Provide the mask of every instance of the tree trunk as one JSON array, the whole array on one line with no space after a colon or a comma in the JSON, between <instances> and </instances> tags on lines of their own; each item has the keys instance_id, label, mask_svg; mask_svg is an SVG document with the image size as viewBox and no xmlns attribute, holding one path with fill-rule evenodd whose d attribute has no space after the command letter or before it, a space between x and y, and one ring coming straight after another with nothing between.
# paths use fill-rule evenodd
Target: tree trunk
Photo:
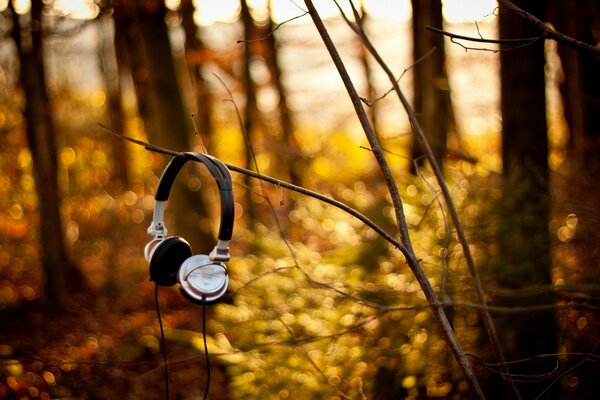
<instances>
[{"instance_id":1,"label":"tree trunk","mask_svg":"<svg viewBox=\"0 0 600 400\"><path fill-rule=\"evenodd\" d=\"M597 175L600 171L600 157L596 156L600 148L600 73L600 59L578 49L559 43L558 50L562 63L564 78L561 88L565 114L570 130L569 150L573 173L583 173L590 176ZM574 38L587 43L600 43L600 3L592 0L586 0L576 3L564 0L552 1L555 10L550 20L558 30Z\"/></svg>"},{"instance_id":2,"label":"tree trunk","mask_svg":"<svg viewBox=\"0 0 600 400\"><path fill-rule=\"evenodd\" d=\"M444 40L443 36L426 30L425 26L441 27L443 22L441 0L413 0L413 57L416 63L413 68L414 80L414 110L433 151L435 157L441 168L447 147L448 126L451 118L451 107L447 76L445 70L445 61ZM425 160L423 147L418 140L414 140L411 155L419 167L424 165Z\"/></svg>"},{"instance_id":3,"label":"tree trunk","mask_svg":"<svg viewBox=\"0 0 600 400\"><path fill-rule=\"evenodd\" d=\"M211 145L211 138L213 134L213 123L212 118L213 100L206 81L203 74L203 67L205 46L198 34L198 27L195 23L193 17L195 9L192 0L182 0L181 5L180 12L182 19L182 25L184 29L186 38L185 43L185 49L188 68L190 78L196 99L198 130L203 143L210 154L212 150Z\"/></svg>"},{"instance_id":4,"label":"tree trunk","mask_svg":"<svg viewBox=\"0 0 600 400\"><path fill-rule=\"evenodd\" d=\"M144 123L144 127L147 132L154 132L158 131L157 124L158 126L157 118L152 111L150 100L149 73L143 45L142 44L142 35L139 20L136 18L135 9L130 3L115 3L113 17L115 34L114 35L116 59L121 76L126 76L130 74L136 96L138 114Z\"/></svg>"},{"instance_id":5,"label":"tree trunk","mask_svg":"<svg viewBox=\"0 0 600 400\"><path fill-rule=\"evenodd\" d=\"M302 164L301 150L296 135L295 126L292 113L289 107L287 92L283 82L283 74L279 59L279 45L276 34L273 30L275 29L271 16L271 2L269 2L269 14L266 26L268 30L267 35L263 41L266 47L265 55L265 59L270 71L272 82L279 96L278 105L279 117L281 130L282 146L276 149L277 165L286 166L290 179L293 184L301 186L304 167Z\"/></svg>"},{"instance_id":6,"label":"tree trunk","mask_svg":"<svg viewBox=\"0 0 600 400\"><path fill-rule=\"evenodd\" d=\"M108 103L108 114L111 128L118 132L124 132L124 117L121 105L121 90L119 72L113 44L116 40L113 40L114 33L112 21L106 13L100 17L98 22L100 31L99 44L99 54L101 70L104 80L107 93ZM119 188L128 186L129 182L128 173L128 160L126 148L126 144L121 138L113 138L112 154L113 170L113 179L117 181L117 185Z\"/></svg>"},{"instance_id":7,"label":"tree trunk","mask_svg":"<svg viewBox=\"0 0 600 400\"><path fill-rule=\"evenodd\" d=\"M541 40L529 46L501 52L501 87L503 183L499 235L501 251L498 264L493 267L495 280L499 286L509 289L526 289L535 286L551 286L550 239L548 230L549 218L549 183L548 150L544 69L545 65L544 42ZM536 311L535 313L517 314L497 318L497 326L507 361L557 352L557 329L554 311ZM530 37L540 34L530 24L507 10L500 8L500 37L504 39ZM511 373L540 374L550 372L555 367L556 359L550 357L511 365ZM552 304L554 300L551 295L517 298L513 296L495 299L494 304L510 306L529 306L539 304ZM518 385L524 399L535 398L548 386L547 380ZM538 16L542 14L543 3L533 0L518 1L520 6ZM493 393L495 398L507 398L508 394L502 391L505 387L497 377L497 388L487 393ZM549 391L543 398L556 398L556 391Z\"/></svg>"},{"instance_id":8,"label":"tree trunk","mask_svg":"<svg viewBox=\"0 0 600 400\"><path fill-rule=\"evenodd\" d=\"M254 142L255 130L255 123L259 114L257 102L255 85L251 75L251 65L253 54L251 41L254 37L255 29L255 25L249 9L246 0L240 0L241 9L240 16L243 24L244 34L244 47L242 80L246 102L243 115L243 121L245 134L246 152L246 168L254 170L252 155ZM255 218L254 208L251 199L251 191L248 189L246 199L246 213L251 227ZM245 183L248 187L251 187L250 178L244 175Z\"/></svg>"},{"instance_id":9,"label":"tree trunk","mask_svg":"<svg viewBox=\"0 0 600 400\"><path fill-rule=\"evenodd\" d=\"M564 225L557 230L559 241L554 245L555 281L568 287L600 284L600 253L597 249L600 242L600 232L597 228L597 210L600 203L600 158L598 154L600 146L600 58L557 42L557 49L562 63L563 79L560 88L570 135L566 148L568 156L559 171L552 176L553 190L557 199L553 204L554 217ZM574 2L563 0L552 0L549 6L549 20L557 30L586 43L600 43L600 3L592 0ZM600 340L598 311L588 309L566 309L561 315L564 319L561 335L561 350L567 353L590 353ZM598 365L594 363L580 364L576 356L563 357L565 368L574 368L573 372L564 377L562 386L564 398L583 399L597 397L598 391L594 382L599 373ZM567 289L558 293L561 302L571 302L575 299L583 304L589 304L593 294L582 290L575 294ZM567 236L561 235L561 230L566 230Z\"/></svg>"},{"instance_id":10,"label":"tree trunk","mask_svg":"<svg viewBox=\"0 0 600 400\"><path fill-rule=\"evenodd\" d=\"M57 164L56 133L51 115L51 106L46 84L43 57L43 23L42 16L43 4L42 0L33 0L31 6L31 22L27 27L23 26L19 17L9 3L13 17L13 28L12 33L16 46L20 64L19 78L24 92L25 102L24 112L27 137L32 157L33 171L38 199L39 225L39 244L41 248L41 261L45 276L44 293L45 299L50 307L59 308L65 305L66 284L80 276L74 272L76 267L69 260L63 233L63 225L60 215L60 193L58 183Z\"/></svg>"}]
</instances>

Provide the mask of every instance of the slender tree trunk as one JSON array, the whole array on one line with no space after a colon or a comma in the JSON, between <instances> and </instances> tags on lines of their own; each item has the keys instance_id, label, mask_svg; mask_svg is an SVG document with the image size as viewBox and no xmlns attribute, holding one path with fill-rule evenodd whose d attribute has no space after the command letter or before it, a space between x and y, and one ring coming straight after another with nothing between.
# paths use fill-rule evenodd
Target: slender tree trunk
<instances>
[{"instance_id":1,"label":"slender tree trunk","mask_svg":"<svg viewBox=\"0 0 600 400\"><path fill-rule=\"evenodd\" d=\"M159 0L145 2L139 1L136 10L136 15L139 21L142 43L138 43L144 50L149 82L151 108L153 113L157 116L157 130L148 132L151 139L154 144L178 151L185 151L190 149L189 130L189 117L186 113L181 94L172 55L172 51L167 28L165 23L166 9L163 2Z\"/></svg>"},{"instance_id":2,"label":"slender tree trunk","mask_svg":"<svg viewBox=\"0 0 600 400\"><path fill-rule=\"evenodd\" d=\"M182 0L181 5L180 12L182 19L182 25L184 29L186 38L185 43L185 50L189 74L196 99L197 115L198 127L199 133L209 153L212 151L211 144L211 138L214 130L212 118L213 100L206 80L203 74L203 67L205 47L203 42L198 34L198 27L195 23L193 17L195 9L192 0Z\"/></svg>"},{"instance_id":3,"label":"slender tree trunk","mask_svg":"<svg viewBox=\"0 0 600 400\"><path fill-rule=\"evenodd\" d=\"M152 111L150 100L149 72L145 55L140 24L132 4L123 2L125 3L115 3L113 17L115 34L114 35L116 56L118 67L122 76L130 75L132 80L136 96L137 108L140 117L144 123L146 132L156 132L158 123L156 115Z\"/></svg>"},{"instance_id":4,"label":"slender tree trunk","mask_svg":"<svg viewBox=\"0 0 600 400\"><path fill-rule=\"evenodd\" d=\"M252 150L255 140L255 124L259 114L257 102L255 85L251 75L251 65L253 54L251 41L254 37L255 29L255 25L246 0L240 0L241 9L240 16L243 24L244 34L244 42L243 67L242 78L246 102L243 114L243 120L245 135L246 147L246 168L253 170ZM247 195L246 200L246 211L251 226L255 218L254 209L251 199L251 191L246 191ZM245 184L249 187L251 187L250 177L245 176Z\"/></svg>"},{"instance_id":5,"label":"slender tree trunk","mask_svg":"<svg viewBox=\"0 0 600 400\"><path fill-rule=\"evenodd\" d=\"M600 171L600 159L597 155L600 148L600 73L600 59L580 50L558 43L558 50L562 63L564 78L561 88L566 118L569 124L570 134L569 150L573 173L582 173L592 176L597 175ZM587 43L599 43L600 37L600 3L592 0L586 0L574 3L566 0L552 1L555 10L550 20L558 30L572 37Z\"/></svg>"},{"instance_id":6,"label":"slender tree trunk","mask_svg":"<svg viewBox=\"0 0 600 400\"><path fill-rule=\"evenodd\" d=\"M429 25L441 27L443 23L441 0L413 0L413 57L416 63L413 68L414 78L414 110L433 151L438 164L442 167L447 147L448 126L451 119L451 107L447 76L445 70L445 61L444 40L443 36L428 31L424 28ZM418 165L422 166L425 162L424 151L418 140L413 140L411 155Z\"/></svg>"},{"instance_id":7,"label":"slender tree trunk","mask_svg":"<svg viewBox=\"0 0 600 400\"><path fill-rule=\"evenodd\" d=\"M99 54L101 69L105 83L108 100L108 114L111 128L118 132L124 132L124 117L121 105L121 90L119 72L115 52L113 35L114 36L113 24L109 15L102 15L98 21L100 33L99 44ZM113 168L113 176L117 181L119 187L127 187L129 183L128 172L128 160L125 143L118 138L113 138L112 154Z\"/></svg>"},{"instance_id":8,"label":"slender tree trunk","mask_svg":"<svg viewBox=\"0 0 600 400\"><path fill-rule=\"evenodd\" d=\"M60 215L60 193L58 184L56 134L51 114L51 106L46 84L43 57L43 22L42 18L43 4L42 0L33 0L31 6L31 22L25 27L9 2L13 17L13 27L12 34L15 42L20 63L20 82L24 91L25 103L24 113L26 126L26 132L32 157L33 171L38 198L39 226L39 243L41 250L41 262L44 270L45 284L45 299L52 308L60 308L65 305L66 293L66 284L78 277L74 272L75 268L69 260L63 233L63 225Z\"/></svg>"},{"instance_id":9,"label":"slender tree trunk","mask_svg":"<svg viewBox=\"0 0 600 400\"><path fill-rule=\"evenodd\" d=\"M544 42L540 40L529 46L500 53L501 65L501 107L503 124L502 128L503 190L499 228L501 253L494 271L495 280L502 287L512 289L524 289L538 285L551 286L550 239L548 230L549 216L549 178L544 67L545 67ZM537 355L557 352L556 324L554 312L539 312L498 318L498 330L507 360L515 360ZM500 37L504 39L530 37L538 34L532 26L507 10L500 8ZM550 357L511 366L512 373L541 374L552 371L556 363L555 359ZM551 303L555 300L550 296L531 297L526 299L509 297L496 299L497 305L520 306ZM549 383L545 381L518 385L524 399L535 398ZM519 5L538 16L542 14L542 3L535 0L522 0ZM494 398L505 398L508 394L503 392L504 386L499 378ZM545 394L544 398L557 398L555 390Z\"/></svg>"},{"instance_id":10,"label":"slender tree trunk","mask_svg":"<svg viewBox=\"0 0 600 400\"><path fill-rule=\"evenodd\" d=\"M279 43L277 39L277 35L273 31L275 28L271 16L271 0L269 3L269 15L267 23L268 35L263 41L266 47L266 51L265 58L270 71L272 82L279 96L278 107L281 130L281 134L283 145L276 150L277 164L279 165L286 166L290 179L293 184L302 185L302 172L304 168L302 161L301 149L296 136L296 131L292 113L289 106L287 92L283 80L283 74L279 57Z\"/></svg>"},{"instance_id":11,"label":"slender tree trunk","mask_svg":"<svg viewBox=\"0 0 600 400\"><path fill-rule=\"evenodd\" d=\"M568 156L558 172L553 174L552 183L556 199L553 203L553 217L564 224L568 221L570 225L558 228L559 238L554 247L555 280L570 288L581 284L600 285L600 253L597 249L600 242L600 232L597 228L597 210L600 203L600 91L600 58L557 42L557 48L563 71L563 80L560 86L564 108L564 114L568 124L570 137L566 147ZM576 2L564 0L552 0L549 7L549 20L558 31L587 43L598 43L600 39L600 3L592 0ZM560 313L565 322L561 326L561 349L568 353L590 353L600 340L598 312L591 309L570 309ZM599 373L598 364L590 363L579 364L580 360L573 356L563 357L564 368L574 368L574 372L564 377L562 384L564 398L583 399L599 397L596 380ZM558 293L559 301L569 302L574 300L572 291L565 290ZM584 291L576 294L577 301L588 305L592 296ZM568 231L568 237L560 235L561 229Z\"/></svg>"}]
</instances>

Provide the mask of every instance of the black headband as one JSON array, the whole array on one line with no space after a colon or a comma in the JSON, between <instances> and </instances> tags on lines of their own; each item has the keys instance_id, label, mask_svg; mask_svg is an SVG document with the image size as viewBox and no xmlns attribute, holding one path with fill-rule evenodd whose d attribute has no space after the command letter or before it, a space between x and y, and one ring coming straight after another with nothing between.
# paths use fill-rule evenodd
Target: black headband
<instances>
[{"instance_id":1,"label":"black headband","mask_svg":"<svg viewBox=\"0 0 600 400\"><path fill-rule=\"evenodd\" d=\"M214 178L219 188L220 193L221 211L221 218L218 239L221 241L229 241L232 236L234 217L234 200L233 196L231 175L227 167L219 160L212 156L198 153L186 152L185 157L175 156L166 167L160 179L156 192L155 199L156 201L153 225L159 224L164 225L164 204L168 199L171 188L178 173L187 161L198 161L204 164Z\"/></svg>"}]
</instances>

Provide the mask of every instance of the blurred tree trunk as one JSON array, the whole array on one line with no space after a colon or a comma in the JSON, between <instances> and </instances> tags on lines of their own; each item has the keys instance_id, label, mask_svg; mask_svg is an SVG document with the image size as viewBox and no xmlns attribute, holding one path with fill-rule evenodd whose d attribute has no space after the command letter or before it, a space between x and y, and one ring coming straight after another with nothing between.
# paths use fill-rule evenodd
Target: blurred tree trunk
<instances>
[{"instance_id":1,"label":"blurred tree trunk","mask_svg":"<svg viewBox=\"0 0 600 400\"><path fill-rule=\"evenodd\" d=\"M567 145L567 157L560 170L552 176L553 190L557 199L553 205L555 219L563 223L576 221L568 237L561 237L560 232L564 227L558 228L559 240L554 247L555 280L568 287L573 286L600 284L600 254L597 250L600 239L600 232L597 228L597 210L600 203L600 158L598 154L600 147L600 58L557 42L557 49L562 64L563 78L560 88L570 136ZM592 0L574 2L563 0L551 0L549 8L549 20L557 30L586 43L600 43L600 2ZM597 311L582 309L570 309L563 314L565 319L561 340L561 350L568 353L589 353L600 340L600 322ZM578 367L563 379L565 398L581 399L597 397L598 391L594 383L600 372L598 365L593 363L580 365L576 357L568 356L563 358L566 368ZM564 290L559 293L559 299L564 302L573 301L574 295L582 304L589 304L592 294L583 290L576 294L571 291Z\"/></svg>"},{"instance_id":2,"label":"blurred tree trunk","mask_svg":"<svg viewBox=\"0 0 600 400\"><path fill-rule=\"evenodd\" d=\"M570 139L569 143L570 159L574 172L594 176L600 172L600 159L597 155L600 148L600 72L600 59L576 48L559 43L558 50L564 74L563 82L561 88L565 114L570 130ZM600 3L593 0L584 0L576 3L565 0L551 0L550 22L561 32L586 43L600 43Z\"/></svg>"},{"instance_id":3,"label":"blurred tree trunk","mask_svg":"<svg viewBox=\"0 0 600 400\"><path fill-rule=\"evenodd\" d=\"M180 14L182 18L182 25L184 29L186 38L185 43L185 51L189 74L196 99L198 130L203 142L209 153L212 153L211 144L211 138L213 134L213 123L212 118L213 100L206 80L203 74L203 67L205 47L198 33L198 26L196 25L193 17L195 8L192 0L182 0L180 10Z\"/></svg>"},{"instance_id":4,"label":"blurred tree trunk","mask_svg":"<svg viewBox=\"0 0 600 400\"><path fill-rule=\"evenodd\" d=\"M107 107L108 119L110 128L117 132L125 133L125 118L121 102L122 97L120 72L116 56L115 33L113 20L108 13L104 13L97 19L99 34L98 43L99 63L107 94ZM112 163L113 167L110 190L114 193L119 193L130 186L128 153L126 149L127 143L120 138L112 137ZM115 259L115 252L111 253L104 285L104 289L114 290L120 286L118 263ZM112 240L115 245L123 240L121 232L115 232L116 238Z\"/></svg>"},{"instance_id":5,"label":"blurred tree trunk","mask_svg":"<svg viewBox=\"0 0 600 400\"><path fill-rule=\"evenodd\" d=\"M189 118L186 113L176 73L167 26L165 22L166 8L163 0L155 0L143 1L139 0L133 7L128 3L124 3L115 8L116 35L125 34L134 79L140 114L144 121L150 142L156 145L176 151L189 151L194 147L191 140ZM190 190L187 185L190 177L190 167L183 169L173 187L169 200L169 213L174 216L174 223L168 226L171 233L184 237L192 246L195 253L208 253L214 244L211 225L205 222L207 214L202 196ZM157 174L162 173L162 168L158 168Z\"/></svg>"},{"instance_id":6,"label":"blurred tree trunk","mask_svg":"<svg viewBox=\"0 0 600 400\"><path fill-rule=\"evenodd\" d=\"M243 115L243 120L245 135L246 147L246 168L253 170L255 169L252 158L252 147L255 141L255 123L258 119L259 113L257 101L255 84L251 75L251 64L253 56L252 43L256 29L254 21L251 14L246 0L240 0L241 9L240 16L243 25L244 35L244 51L242 64L242 80L246 102ZM254 209L251 198L251 191L247 189L246 210L250 226L256 218L254 214ZM244 176L246 186L251 187L251 181L248 176Z\"/></svg>"},{"instance_id":7,"label":"blurred tree trunk","mask_svg":"<svg viewBox=\"0 0 600 400\"><path fill-rule=\"evenodd\" d=\"M435 158L441 167L443 163L443 158L446 153L447 145L448 128L452 110L448 81L445 68L444 36L425 30L425 26L443 27L442 4L441 0L412 0L413 14L413 58L416 63L413 67L414 81L414 110L433 151ZM425 163L424 150L420 142L414 139L411 152L411 156L416 162L419 167ZM410 171L415 172L413 166Z\"/></svg>"},{"instance_id":8,"label":"blurred tree trunk","mask_svg":"<svg viewBox=\"0 0 600 400\"><path fill-rule=\"evenodd\" d=\"M101 72L104 80L107 93L108 103L108 114L111 128L118 132L124 132L124 117L121 105L121 90L118 66L113 45L115 41L113 37L114 33L112 21L108 14L102 14L98 20L100 33L99 42L99 53ZM112 152L113 172L113 179L117 180L118 189L129 185L128 170L128 161L126 149L126 142L119 138L114 137L113 140Z\"/></svg>"},{"instance_id":9,"label":"blurred tree trunk","mask_svg":"<svg viewBox=\"0 0 600 400\"><path fill-rule=\"evenodd\" d=\"M65 305L67 285L80 283L80 276L69 259L63 233L63 225L60 214L60 196L57 171L58 167L57 156L56 133L51 113L52 109L47 89L43 56L43 27L42 12L44 6L42 0L33 0L31 4L30 21L23 23L10 4L13 20L12 35L16 46L20 64L19 78L24 93L25 103L24 113L27 137L32 157L33 171L38 199L39 221L39 243L41 250L41 261L44 271L45 282L44 289L45 299L52 308L60 308Z\"/></svg>"},{"instance_id":10,"label":"blurred tree trunk","mask_svg":"<svg viewBox=\"0 0 600 400\"><path fill-rule=\"evenodd\" d=\"M167 10L162 0L153 0L151 1L138 1L135 11L139 24L141 36L141 42L136 43L144 50L146 68L148 72L149 94L150 108L157 118L157 129L148 132L150 139L154 144L178 151L190 151L189 128L189 117L186 113L177 78L168 31L165 20Z\"/></svg>"},{"instance_id":11,"label":"blurred tree trunk","mask_svg":"<svg viewBox=\"0 0 600 400\"><path fill-rule=\"evenodd\" d=\"M139 22L136 17L134 7L128 2L114 4L113 20L114 22L114 40L115 52L120 76L125 76L130 75L136 95L137 109L139 115L144 123L146 132L156 132L158 123L155 116L152 112L150 102L149 74L143 46L141 45L142 39Z\"/></svg>"},{"instance_id":12,"label":"blurred tree trunk","mask_svg":"<svg viewBox=\"0 0 600 400\"><path fill-rule=\"evenodd\" d=\"M284 146L279 146L275 152L277 159L276 165L285 166L292 183L301 186L304 167L302 163L301 149L296 136L296 131L293 116L289 106L287 92L285 87L279 54L279 42L274 31L276 27L272 19L272 1L269 1L268 8L268 18L263 43L265 46L265 59L270 72L272 83L279 96L277 104L278 108L282 142Z\"/></svg>"},{"instance_id":13,"label":"blurred tree trunk","mask_svg":"<svg viewBox=\"0 0 600 400\"><path fill-rule=\"evenodd\" d=\"M540 40L528 46L501 52L501 89L503 184L499 228L501 253L493 270L494 279L501 288L526 290L536 286L551 287L551 251L549 230L549 180L545 85L545 65L544 42ZM516 360L557 351L557 329L554 310L504 316L496 319L501 342L507 360ZM499 8L499 36L504 39L530 37L539 34L532 25L507 10ZM548 373L556 366L556 360L551 357L510 365L511 372L532 375ZM538 304L552 304L554 300L552 294L538 296L498 298L493 302L497 305L512 306L530 306ZM518 385L524 399L536 398L547 386L548 382L542 381ZM537 16L543 16L543 2L532 0L524 0L515 3ZM493 393L495 398L508 398L501 377L497 377L497 386L487 393ZM555 390L546 393L544 398L558 398Z\"/></svg>"}]
</instances>

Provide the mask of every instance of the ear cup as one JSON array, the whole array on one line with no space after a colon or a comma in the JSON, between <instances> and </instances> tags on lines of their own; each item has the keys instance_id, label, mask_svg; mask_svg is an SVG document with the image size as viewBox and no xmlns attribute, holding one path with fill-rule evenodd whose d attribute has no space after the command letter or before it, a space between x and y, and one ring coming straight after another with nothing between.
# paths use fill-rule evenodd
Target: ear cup
<instances>
[{"instance_id":1,"label":"ear cup","mask_svg":"<svg viewBox=\"0 0 600 400\"><path fill-rule=\"evenodd\" d=\"M156 244L150 257L149 267L150 269L150 279L161 286L174 286L177 282L177 272L184 261L192 256L192 252L191 247L187 241L180 237L169 237Z\"/></svg>"},{"instance_id":2,"label":"ear cup","mask_svg":"<svg viewBox=\"0 0 600 400\"><path fill-rule=\"evenodd\" d=\"M177 274L177 280L180 285L180 289L187 298L196 303L208 303L216 301L224 295L228 287L229 278L226 266L221 262L212 261L207 255L195 255L185 260Z\"/></svg>"}]
</instances>

